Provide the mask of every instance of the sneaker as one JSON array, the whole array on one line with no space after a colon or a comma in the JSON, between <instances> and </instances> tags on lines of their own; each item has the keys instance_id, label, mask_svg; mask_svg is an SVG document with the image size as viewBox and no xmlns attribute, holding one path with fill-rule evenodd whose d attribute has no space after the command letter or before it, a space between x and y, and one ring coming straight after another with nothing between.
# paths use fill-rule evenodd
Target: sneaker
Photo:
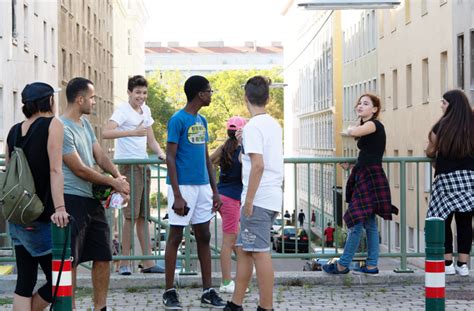
<instances>
[{"instance_id":1,"label":"sneaker","mask_svg":"<svg viewBox=\"0 0 474 311\"><path fill-rule=\"evenodd\" d=\"M126 276L131 275L131 270L129 266L120 266L119 270L119 274L121 275L125 275Z\"/></svg>"},{"instance_id":2,"label":"sneaker","mask_svg":"<svg viewBox=\"0 0 474 311\"><path fill-rule=\"evenodd\" d=\"M322 267L322 268L326 273L333 274L346 274L350 272L349 268L348 268L343 269L345 270L339 271L337 267L337 263L331 263L329 264L324 264Z\"/></svg>"},{"instance_id":3,"label":"sneaker","mask_svg":"<svg viewBox=\"0 0 474 311\"><path fill-rule=\"evenodd\" d=\"M235 289L235 284L233 280L231 280L229 284L225 285L222 282L219 288L219 292L222 293L233 293Z\"/></svg>"},{"instance_id":4,"label":"sneaker","mask_svg":"<svg viewBox=\"0 0 474 311\"><path fill-rule=\"evenodd\" d=\"M228 301L224 309L224 311L242 311L244 310L242 306L238 307L232 306L232 303L229 301Z\"/></svg>"},{"instance_id":5,"label":"sneaker","mask_svg":"<svg viewBox=\"0 0 474 311\"><path fill-rule=\"evenodd\" d=\"M224 309L226 305L222 299L212 287L204 292L201 298L201 307L212 308Z\"/></svg>"},{"instance_id":6,"label":"sneaker","mask_svg":"<svg viewBox=\"0 0 474 311\"><path fill-rule=\"evenodd\" d=\"M370 275L377 275L379 273L379 269L377 267L372 269L368 269L367 266L362 266L362 267L355 270L357 272L358 272Z\"/></svg>"},{"instance_id":7,"label":"sneaker","mask_svg":"<svg viewBox=\"0 0 474 311\"><path fill-rule=\"evenodd\" d=\"M454 269L454 265L453 263L449 264L451 265L445 266L445 274L448 275L452 275L456 274L455 267Z\"/></svg>"},{"instance_id":8,"label":"sneaker","mask_svg":"<svg viewBox=\"0 0 474 311\"><path fill-rule=\"evenodd\" d=\"M176 290L175 289L171 289L164 292L162 301L164 306L166 310L182 310L183 308L179 300L178 294Z\"/></svg>"},{"instance_id":9,"label":"sneaker","mask_svg":"<svg viewBox=\"0 0 474 311\"><path fill-rule=\"evenodd\" d=\"M235 289L235 283L232 279L228 285L223 285L223 283L221 283L219 290L220 293L233 293ZM250 292L250 288L247 288L245 292L245 293L249 293Z\"/></svg>"},{"instance_id":10,"label":"sneaker","mask_svg":"<svg viewBox=\"0 0 474 311\"><path fill-rule=\"evenodd\" d=\"M469 270L467 266L467 264L463 264L460 268L458 265L455 265L455 269L456 273L460 275L461 276L468 276L469 274Z\"/></svg>"}]
</instances>

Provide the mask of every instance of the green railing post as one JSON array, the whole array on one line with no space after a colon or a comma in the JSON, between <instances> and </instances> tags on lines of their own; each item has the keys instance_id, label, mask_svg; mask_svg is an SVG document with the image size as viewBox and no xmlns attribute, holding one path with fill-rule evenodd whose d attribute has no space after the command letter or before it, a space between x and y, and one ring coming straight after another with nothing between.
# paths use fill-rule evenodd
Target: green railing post
<instances>
[{"instance_id":1,"label":"green railing post","mask_svg":"<svg viewBox=\"0 0 474 311\"><path fill-rule=\"evenodd\" d=\"M185 238L185 261L184 270L179 274L184 275L196 275L197 273L191 269L191 253L192 249L191 245L190 228L188 225L184 230Z\"/></svg>"},{"instance_id":2,"label":"green railing post","mask_svg":"<svg viewBox=\"0 0 474 311\"><path fill-rule=\"evenodd\" d=\"M72 310L72 294L73 290L72 288L71 259L70 236L70 225L63 228L59 227L54 224L51 225L52 243L52 292L53 296L56 295L54 302L53 310L58 311L68 311ZM58 288L56 288L58 276L61 270L60 282ZM64 263L62 260L64 255Z\"/></svg>"},{"instance_id":3,"label":"green railing post","mask_svg":"<svg viewBox=\"0 0 474 311\"><path fill-rule=\"evenodd\" d=\"M394 272L401 273L413 273L413 270L407 268L407 249L406 214L406 185L407 187L406 178L406 161L401 159L400 164L400 269L394 269Z\"/></svg>"},{"instance_id":4,"label":"green railing post","mask_svg":"<svg viewBox=\"0 0 474 311\"><path fill-rule=\"evenodd\" d=\"M445 238L445 229L444 221L442 218L432 217L425 220L425 251L426 255L425 268L425 310L434 311L445 310L445 267L444 254L445 250L444 246Z\"/></svg>"}]
</instances>

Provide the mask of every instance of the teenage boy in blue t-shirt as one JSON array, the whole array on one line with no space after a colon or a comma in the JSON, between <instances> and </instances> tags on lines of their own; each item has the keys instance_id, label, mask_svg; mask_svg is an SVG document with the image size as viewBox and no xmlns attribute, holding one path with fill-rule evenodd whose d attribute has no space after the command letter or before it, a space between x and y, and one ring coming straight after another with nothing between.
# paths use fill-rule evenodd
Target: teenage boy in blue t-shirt
<instances>
[{"instance_id":1,"label":"teenage boy in blue t-shirt","mask_svg":"<svg viewBox=\"0 0 474 311\"><path fill-rule=\"evenodd\" d=\"M190 222L197 241L198 255L200 261L203 286L203 294L201 298L201 306L223 309L225 305L223 301L211 286L211 268L210 235L209 224L215 213L222 205L217 188L211 161L209 159L207 146L208 136L206 119L197 112L203 107L210 105L213 91L207 79L201 76L192 76L185 82L184 89L188 101L184 108L175 113L168 122L167 157L168 174L167 178L168 188L168 211L170 228L165 255L166 289L163 295L163 303L166 310L181 310L182 306L179 300L177 292L174 286L174 279L177 251L182 239L184 229Z\"/></svg>"}]
</instances>

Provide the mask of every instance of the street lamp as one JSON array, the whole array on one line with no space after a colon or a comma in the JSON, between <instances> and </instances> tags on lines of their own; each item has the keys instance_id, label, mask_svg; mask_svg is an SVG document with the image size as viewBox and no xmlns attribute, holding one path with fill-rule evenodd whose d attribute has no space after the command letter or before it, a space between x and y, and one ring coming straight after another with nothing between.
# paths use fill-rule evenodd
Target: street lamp
<instances>
[{"instance_id":1,"label":"street lamp","mask_svg":"<svg viewBox=\"0 0 474 311\"><path fill-rule=\"evenodd\" d=\"M400 5L401 1L387 0L305 0L301 1L298 1L297 6L303 8L307 10L332 10L355 9L390 9L396 6Z\"/></svg>"}]
</instances>

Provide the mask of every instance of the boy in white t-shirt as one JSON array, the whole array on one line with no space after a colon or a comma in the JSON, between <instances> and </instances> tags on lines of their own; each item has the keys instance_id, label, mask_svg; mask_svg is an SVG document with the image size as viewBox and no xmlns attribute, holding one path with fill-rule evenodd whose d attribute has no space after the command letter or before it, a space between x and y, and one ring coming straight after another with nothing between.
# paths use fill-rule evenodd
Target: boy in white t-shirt
<instances>
[{"instance_id":1,"label":"boy in white t-shirt","mask_svg":"<svg viewBox=\"0 0 474 311\"><path fill-rule=\"evenodd\" d=\"M274 274L271 257L270 230L274 220L282 207L283 156L282 139L282 129L276 120L266 113L265 107L269 100L269 86L271 82L268 78L261 76L254 76L248 80L245 86L245 100L249 111L252 117L243 130L242 142L244 155L242 161L243 190L241 200L242 204L239 235L236 242L237 264L236 286L233 294L232 301L228 302L224 310L231 311L238 311L243 310L242 305L245 292L251 279L254 264L256 269L259 292L259 301L258 310L273 310L273 288Z\"/></svg>"},{"instance_id":2,"label":"boy in white t-shirt","mask_svg":"<svg viewBox=\"0 0 474 311\"><path fill-rule=\"evenodd\" d=\"M148 83L144 77L139 74L128 79L128 88L129 102L123 104L115 110L103 132L103 139L117 139L114 159L148 159L147 146L161 159L165 159L165 155L155 138L152 127L154 121L151 115L151 110L146 104ZM139 240L143 255L150 255L149 229L146 220L149 216L150 174L150 168L146 165L120 165L119 169L122 175L126 176L128 181L132 182L132 171L134 177L133 194L131 194L132 201L122 210L125 218L123 227L122 242L122 255L126 256L130 254L132 219L136 225L137 236ZM153 260L144 260L142 273L160 273L160 269L156 267ZM129 261L122 261L119 270L120 275L131 275ZM144 182L146 177L146 187Z\"/></svg>"}]
</instances>

